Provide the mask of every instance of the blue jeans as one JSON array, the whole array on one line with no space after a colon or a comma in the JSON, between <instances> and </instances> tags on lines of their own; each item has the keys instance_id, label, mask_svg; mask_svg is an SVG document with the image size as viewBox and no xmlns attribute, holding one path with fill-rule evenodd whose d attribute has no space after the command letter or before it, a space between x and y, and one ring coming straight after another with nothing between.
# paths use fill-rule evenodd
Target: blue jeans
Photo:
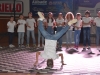
<instances>
[{"instance_id":1,"label":"blue jeans","mask_svg":"<svg viewBox=\"0 0 100 75\"><path fill-rule=\"evenodd\" d=\"M33 44L36 44L34 32L34 30L27 30L27 44L29 44L30 37L30 33L31 34L33 42Z\"/></svg>"},{"instance_id":2,"label":"blue jeans","mask_svg":"<svg viewBox=\"0 0 100 75\"><path fill-rule=\"evenodd\" d=\"M99 46L100 38L100 27L96 27L96 45Z\"/></svg>"},{"instance_id":3,"label":"blue jeans","mask_svg":"<svg viewBox=\"0 0 100 75\"><path fill-rule=\"evenodd\" d=\"M80 36L81 30L75 30L74 38L75 42L75 46L78 46L80 41Z\"/></svg>"},{"instance_id":4,"label":"blue jeans","mask_svg":"<svg viewBox=\"0 0 100 75\"><path fill-rule=\"evenodd\" d=\"M62 45L62 37L58 39L58 40L60 47ZM57 33L58 33L62 30L62 26L58 27L57 28Z\"/></svg>"},{"instance_id":5,"label":"blue jeans","mask_svg":"<svg viewBox=\"0 0 100 75\"><path fill-rule=\"evenodd\" d=\"M73 40L72 35L72 30L68 30L66 33L66 44L72 44L72 38Z\"/></svg>"},{"instance_id":6,"label":"blue jeans","mask_svg":"<svg viewBox=\"0 0 100 75\"><path fill-rule=\"evenodd\" d=\"M38 44L40 44L40 40L42 37L42 44L44 44L44 38L40 31L39 30L38 28Z\"/></svg>"},{"instance_id":7,"label":"blue jeans","mask_svg":"<svg viewBox=\"0 0 100 75\"><path fill-rule=\"evenodd\" d=\"M54 35L49 34L44 28L43 22L41 21L39 21L39 26L38 27L40 31L45 38L45 39L54 40L58 40L69 28L68 24L67 26L62 28L62 30L58 33L57 33Z\"/></svg>"},{"instance_id":8,"label":"blue jeans","mask_svg":"<svg viewBox=\"0 0 100 75\"><path fill-rule=\"evenodd\" d=\"M89 47L90 45L90 27L83 27L83 44L85 47L87 43Z\"/></svg>"},{"instance_id":9,"label":"blue jeans","mask_svg":"<svg viewBox=\"0 0 100 75\"><path fill-rule=\"evenodd\" d=\"M53 30L52 26L48 26L47 28L47 32L52 35L54 34L54 28Z\"/></svg>"},{"instance_id":10,"label":"blue jeans","mask_svg":"<svg viewBox=\"0 0 100 75\"><path fill-rule=\"evenodd\" d=\"M18 44L21 45L23 44L24 40L24 32L18 32Z\"/></svg>"},{"instance_id":11,"label":"blue jeans","mask_svg":"<svg viewBox=\"0 0 100 75\"><path fill-rule=\"evenodd\" d=\"M8 32L9 40L9 44L12 44L13 40L14 34L13 32Z\"/></svg>"}]
</instances>

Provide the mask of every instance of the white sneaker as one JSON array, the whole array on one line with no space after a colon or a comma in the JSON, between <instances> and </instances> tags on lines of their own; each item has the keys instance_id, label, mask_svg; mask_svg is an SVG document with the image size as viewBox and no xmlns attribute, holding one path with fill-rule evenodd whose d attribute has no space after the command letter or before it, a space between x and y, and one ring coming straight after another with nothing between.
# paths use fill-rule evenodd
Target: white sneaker
<instances>
[{"instance_id":1,"label":"white sneaker","mask_svg":"<svg viewBox=\"0 0 100 75\"><path fill-rule=\"evenodd\" d=\"M0 49L2 49L2 47L0 45Z\"/></svg>"},{"instance_id":2,"label":"white sneaker","mask_svg":"<svg viewBox=\"0 0 100 75\"><path fill-rule=\"evenodd\" d=\"M12 47L16 47L15 46L11 44Z\"/></svg>"},{"instance_id":3,"label":"white sneaker","mask_svg":"<svg viewBox=\"0 0 100 75\"><path fill-rule=\"evenodd\" d=\"M40 44L38 44L38 47L40 47Z\"/></svg>"},{"instance_id":4,"label":"white sneaker","mask_svg":"<svg viewBox=\"0 0 100 75\"><path fill-rule=\"evenodd\" d=\"M45 19L42 13L42 12L37 11L39 12L37 12L38 16L42 19L38 19L42 21Z\"/></svg>"},{"instance_id":5,"label":"white sneaker","mask_svg":"<svg viewBox=\"0 0 100 75\"><path fill-rule=\"evenodd\" d=\"M78 19L74 19L68 22L69 27L70 26L78 21L76 20Z\"/></svg>"},{"instance_id":6,"label":"white sneaker","mask_svg":"<svg viewBox=\"0 0 100 75\"><path fill-rule=\"evenodd\" d=\"M9 47L12 48L12 45L10 43Z\"/></svg>"}]
</instances>

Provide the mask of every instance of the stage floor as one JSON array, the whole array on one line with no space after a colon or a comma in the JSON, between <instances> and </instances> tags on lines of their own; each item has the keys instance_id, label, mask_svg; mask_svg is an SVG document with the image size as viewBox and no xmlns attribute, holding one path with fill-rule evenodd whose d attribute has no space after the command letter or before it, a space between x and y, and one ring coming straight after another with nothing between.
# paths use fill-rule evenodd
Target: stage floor
<instances>
[{"instance_id":1,"label":"stage floor","mask_svg":"<svg viewBox=\"0 0 100 75\"><path fill-rule=\"evenodd\" d=\"M0 75L37 75L39 74L30 73L30 69L31 71L33 67L33 63L35 62L35 51L37 50L29 50L25 49L24 51L24 49L22 50L18 49L20 50L16 49L7 49L7 48L3 50L0 50L0 73L3 73L1 74ZM93 53L97 53L96 54L88 55L90 56L86 55L85 51L84 53L80 53L69 54L66 52L66 48L64 47L63 46L62 51L57 52L59 53L63 53L64 57L64 60L67 65L64 65L62 68L62 70L53 72L52 74L46 74L47 75L71 75L69 74L76 75L71 73L77 73L77 75L86 75L87 73L97 73L97 75L100 75L100 56L98 56L96 55L100 53L94 48L95 47L91 48L91 49ZM60 69L61 65L60 61L61 63L60 57L58 60L57 58L54 62L54 68L52 69ZM42 65L41 63L41 67L40 69L44 68L46 67L46 63L45 61ZM43 61L43 60L40 56L39 61L39 62ZM82 48L81 46L79 49L80 52L81 52ZM45 74L41 74L44 75L45 75ZM40 73L39 75L41 75ZM92 74L94 75L96 74Z\"/></svg>"}]
</instances>

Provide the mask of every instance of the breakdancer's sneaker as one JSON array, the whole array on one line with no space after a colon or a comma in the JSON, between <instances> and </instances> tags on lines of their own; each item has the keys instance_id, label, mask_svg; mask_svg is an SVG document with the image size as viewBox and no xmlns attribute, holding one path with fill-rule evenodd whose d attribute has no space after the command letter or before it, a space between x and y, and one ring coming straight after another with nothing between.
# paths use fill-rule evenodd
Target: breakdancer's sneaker
<instances>
[{"instance_id":1,"label":"breakdancer's sneaker","mask_svg":"<svg viewBox=\"0 0 100 75\"><path fill-rule=\"evenodd\" d=\"M43 21L45 19L43 13L39 11L37 13L40 18L39 20Z\"/></svg>"},{"instance_id":2,"label":"breakdancer's sneaker","mask_svg":"<svg viewBox=\"0 0 100 75\"><path fill-rule=\"evenodd\" d=\"M75 23L77 23L77 19L73 19L69 21L68 24L70 26L74 24Z\"/></svg>"}]
</instances>

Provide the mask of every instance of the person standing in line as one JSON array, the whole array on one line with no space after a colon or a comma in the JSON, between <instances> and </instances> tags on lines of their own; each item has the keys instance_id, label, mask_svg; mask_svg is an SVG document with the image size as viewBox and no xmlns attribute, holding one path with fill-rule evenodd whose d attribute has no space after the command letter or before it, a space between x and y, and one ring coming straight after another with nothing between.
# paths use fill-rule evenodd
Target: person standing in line
<instances>
[{"instance_id":1,"label":"person standing in line","mask_svg":"<svg viewBox=\"0 0 100 75\"><path fill-rule=\"evenodd\" d=\"M90 45L90 34L91 22L90 12L88 10L86 11L85 12L85 17L82 18L83 31L83 44L84 48L83 46L83 51L86 51L86 44L88 44L88 45L87 49L91 51L90 48L91 50Z\"/></svg>"},{"instance_id":2,"label":"person standing in line","mask_svg":"<svg viewBox=\"0 0 100 75\"><path fill-rule=\"evenodd\" d=\"M16 22L14 21L14 17L12 15L10 18L10 21L8 21L7 26L8 30L9 42L9 46L10 48L15 47L12 43L13 43L14 33L14 27L16 26Z\"/></svg>"},{"instance_id":3,"label":"person standing in line","mask_svg":"<svg viewBox=\"0 0 100 75\"><path fill-rule=\"evenodd\" d=\"M82 24L81 15L82 14L78 13L76 15L77 22L74 26L75 30L74 38L75 42L75 48L78 49L79 44L80 40L80 36Z\"/></svg>"},{"instance_id":4,"label":"person standing in line","mask_svg":"<svg viewBox=\"0 0 100 75\"><path fill-rule=\"evenodd\" d=\"M73 40L72 36L73 28L73 24L72 27L71 25L69 29L66 33L66 42L67 46L66 44L66 49L70 49L72 42L72 38ZM70 21L75 18L74 17L74 16L72 12L68 12L65 16L65 25L67 25L69 21Z\"/></svg>"},{"instance_id":5,"label":"person standing in line","mask_svg":"<svg viewBox=\"0 0 100 75\"><path fill-rule=\"evenodd\" d=\"M49 12L48 17L45 21L46 23L47 32L51 34L54 34L55 20L53 17L53 13L51 12Z\"/></svg>"},{"instance_id":6,"label":"person standing in line","mask_svg":"<svg viewBox=\"0 0 100 75\"><path fill-rule=\"evenodd\" d=\"M34 28L35 30L34 25L36 28L36 22L34 18L32 16L32 12L29 12L28 15L29 18L26 20L27 32L27 47L29 47L30 35L31 33L33 43L33 47L36 47L35 35L34 32L35 31Z\"/></svg>"},{"instance_id":7,"label":"person standing in line","mask_svg":"<svg viewBox=\"0 0 100 75\"><path fill-rule=\"evenodd\" d=\"M17 33L18 31L18 47L24 47L24 40L25 28L26 20L25 22L23 14L20 14L19 16L19 20L17 22L18 28Z\"/></svg>"},{"instance_id":8,"label":"person standing in line","mask_svg":"<svg viewBox=\"0 0 100 75\"><path fill-rule=\"evenodd\" d=\"M94 23L96 26L96 42L97 50L100 50L99 46L100 40L99 42L100 38L100 12L99 10L97 15L99 16L94 19Z\"/></svg>"},{"instance_id":9,"label":"person standing in line","mask_svg":"<svg viewBox=\"0 0 100 75\"><path fill-rule=\"evenodd\" d=\"M64 21L62 13L59 13L58 18L56 20L57 29L57 33L62 30L62 28L64 25ZM59 42L58 48L59 46L61 49L62 43L62 38L63 37L59 38L58 42Z\"/></svg>"}]
</instances>

